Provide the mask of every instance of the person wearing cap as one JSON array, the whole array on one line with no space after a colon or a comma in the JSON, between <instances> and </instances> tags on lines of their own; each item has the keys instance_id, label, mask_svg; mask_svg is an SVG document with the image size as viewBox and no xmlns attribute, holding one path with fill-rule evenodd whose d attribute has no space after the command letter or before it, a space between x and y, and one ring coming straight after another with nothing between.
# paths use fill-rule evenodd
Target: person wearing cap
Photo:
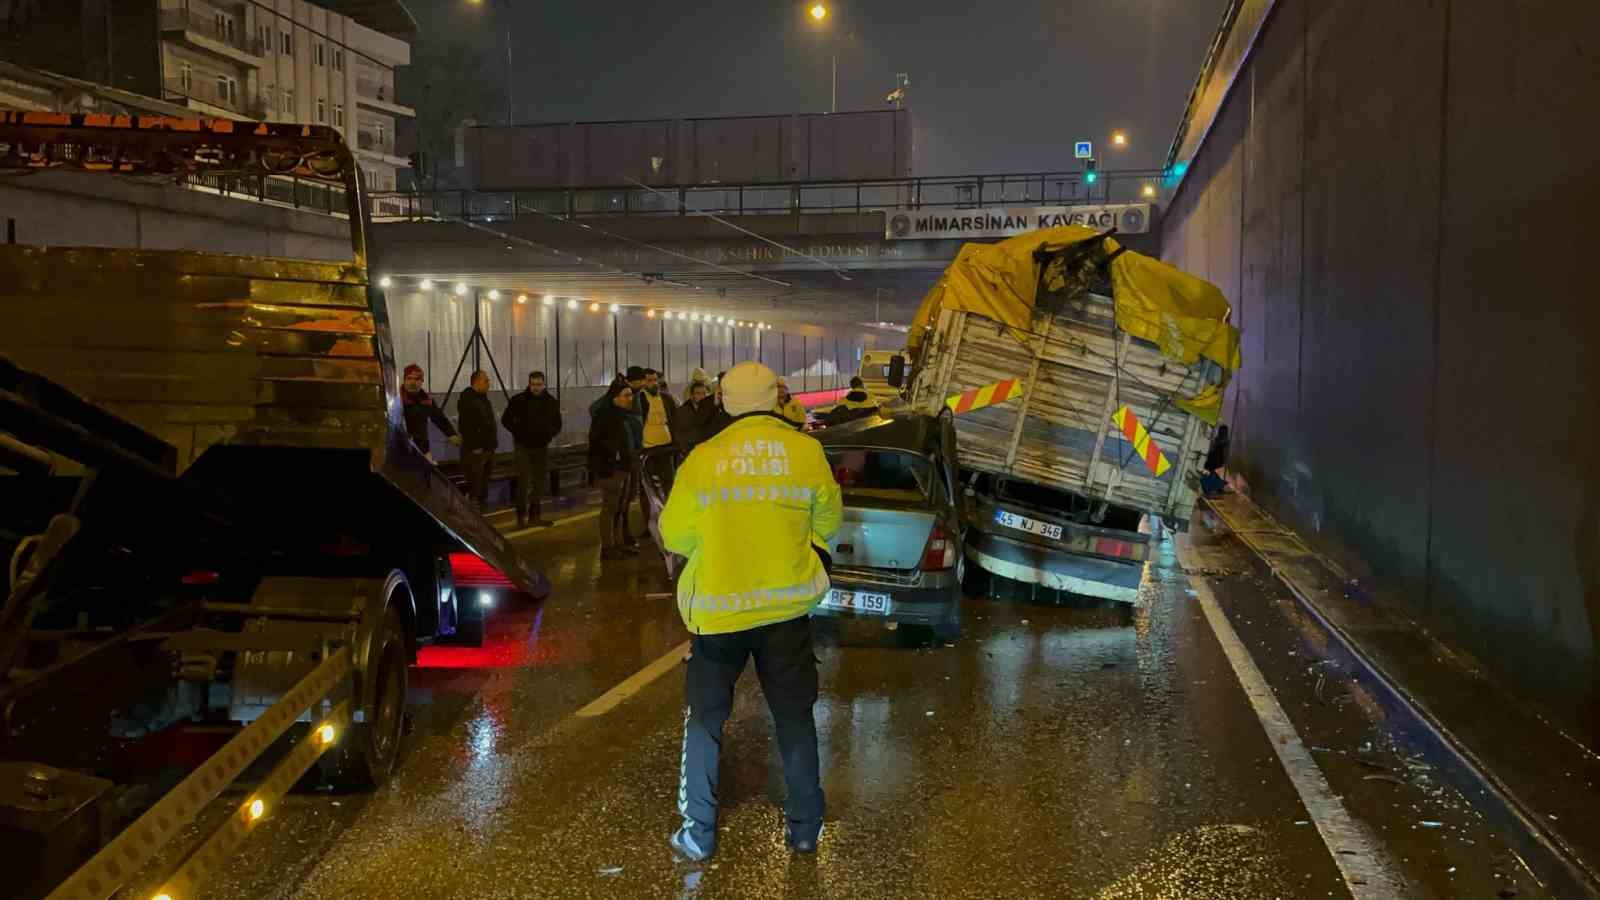
<instances>
[{"instance_id":1,"label":"person wearing cap","mask_svg":"<svg viewBox=\"0 0 1600 900\"><path fill-rule=\"evenodd\" d=\"M813 544L828 545L842 520L841 494L821 445L773 413L778 398L777 375L759 362L744 362L733 367L721 381L723 406L733 420L719 434L696 447L682 465L659 523L664 548L687 558L677 584L678 611L693 638L686 676L686 712L678 796L681 824L669 841L678 854L697 862L714 854L716 842L718 767L724 725L731 709L735 684L751 656L774 723L787 787L785 839L793 851L814 853L821 834L824 810L813 707L817 698L818 680L809 613L829 589L829 577Z\"/></svg>"},{"instance_id":2,"label":"person wearing cap","mask_svg":"<svg viewBox=\"0 0 1600 900\"><path fill-rule=\"evenodd\" d=\"M805 407L790 392L786 380L782 376L777 379L778 391L778 400L775 409L777 414L798 428L803 429L807 418Z\"/></svg>"},{"instance_id":3,"label":"person wearing cap","mask_svg":"<svg viewBox=\"0 0 1600 900\"><path fill-rule=\"evenodd\" d=\"M461 446L462 440L455 427L423 387L425 373L421 366L413 363L404 368L401 395L403 416L407 432L413 442L428 460L432 462L430 434L428 426L430 422L437 427L454 446Z\"/></svg>"}]
</instances>

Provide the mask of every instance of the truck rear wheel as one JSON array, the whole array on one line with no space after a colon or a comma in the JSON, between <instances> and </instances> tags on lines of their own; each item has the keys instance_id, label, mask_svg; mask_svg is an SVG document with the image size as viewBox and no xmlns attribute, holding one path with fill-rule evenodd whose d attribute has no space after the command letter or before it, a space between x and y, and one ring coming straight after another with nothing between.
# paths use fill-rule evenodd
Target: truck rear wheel
<instances>
[{"instance_id":1,"label":"truck rear wheel","mask_svg":"<svg viewBox=\"0 0 1600 900\"><path fill-rule=\"evenodd\" d=\"M403 735L406 704L408 655L404 628L399 612L392 606L387 610L381 630L374 638L368 665L375 666L374 695L364 706L367 712L366 721L352 725L342 740L321 758L320 766L326 780L338 789L365 789L379 787L388 780L395 768Z\"/></svg>"}]
</instances>

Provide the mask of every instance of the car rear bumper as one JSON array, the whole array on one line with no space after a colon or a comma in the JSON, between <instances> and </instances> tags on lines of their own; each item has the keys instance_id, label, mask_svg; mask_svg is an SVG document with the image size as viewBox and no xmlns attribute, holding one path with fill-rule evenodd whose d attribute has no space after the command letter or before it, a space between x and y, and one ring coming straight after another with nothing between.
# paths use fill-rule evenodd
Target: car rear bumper
<instances>
[{"instance_id":1,"label":"car rear bumper","mask_svg":"<svg viewBox=\"0 0 1600 900\"><path fill-rule=\"evenodd\" d=\"M1069 552L1028 541L986 533L970 533L965 544L965 552L972 563L993 574L1014 580L1082 595L1131 603L1136 600L1144 566L1142 562L1118 561Z\"/></svg>"},{"instance_id":2,"label":"car rear bumper","mask_svg":"<svg viewBox=\"0 0 1600 900\"><path fill-rule=\"evenodd\" d=\"M892 598L889 615L834 609L819 605L812 610L815 616L844 617L931 626L947 622L952 618L960 601L960 578L954 571L936 575L924 574L921 586L909 587L863 579L832 576L832 589L887 594Z\"/></svg>"}]
</instances>

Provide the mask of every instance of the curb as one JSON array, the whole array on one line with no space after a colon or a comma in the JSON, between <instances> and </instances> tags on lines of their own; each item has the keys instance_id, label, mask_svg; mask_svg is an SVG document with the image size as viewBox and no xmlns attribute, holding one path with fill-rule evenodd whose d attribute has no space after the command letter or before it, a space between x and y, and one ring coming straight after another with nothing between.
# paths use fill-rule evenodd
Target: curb
<instances>
[{"instance_id":1,"label":"curb","mask_svg":"<svg viewBox=\"0 0 1600 900\"><path fill-rule=\"evenodd\" d=\"M1600 898L1600 875L1574 854L1507 785L1494 776L1479 759L1396 680L1375 661L1275 564L1247 530L1235 529L1235 523L1207 497L1204 506L1255 556L1292 595L1313 623L1353 665L1351 669L1387 711L1405 720L1404 735L1440 765L1440 771L1487 820L1501 831L1530 872L1557 896ZM1270 521L1277 521L1244 495L1233 494ZM1299 536L1285 530L1279 531L1305 546Z\"/></svg>"}]
</instances>

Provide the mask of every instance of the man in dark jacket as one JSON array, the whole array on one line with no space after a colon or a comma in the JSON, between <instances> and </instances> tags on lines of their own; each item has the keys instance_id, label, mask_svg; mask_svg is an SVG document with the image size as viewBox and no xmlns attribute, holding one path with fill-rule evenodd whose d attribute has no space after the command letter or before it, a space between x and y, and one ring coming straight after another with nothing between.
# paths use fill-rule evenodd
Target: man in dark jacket
<instances>
[{"instance_id":1,"label":"man in dark jacket","mask_svg":"<svg viewBox=\"0 0 1600 900\"><path fill-rule=\"evenodd\" d=\"M626 419L633 402L633 392L625 380L618 379L610 387L592 414L588 439L588 461L590 472L602 494L602 506L599 517L599 530L602 548L601 559L607 561L627 558L637 552L630 548L626 539L627 489L634 459L634 450Z\"/></svg>"},{"instance_id":2,"label":"man in dark jacket","mask_svg":"<svg viewBox=\"0 0 1600 900\"><path fill-rule=\"evenodd\" d=\"M510 400L500 422L514 438L514 456L517 474L516 495L516 511L518 527L524 527L530 520L535 527L547 527L551 524L542 519L540 504L547 476L548 446L562 430L562 420L559 401L547 392L545 374L536 370L529 375L526 390Z\"/></svg>"},{"instance_id":3,"label":"man in dark jacket","mask_svg":"<svg viewBox=\"0 0 1600 900\"><path fill-rule=\"evenodd\" d=\"M709 385L696 380L690 384L688 398L684 404L678 408L671 426L672 435L677 446L682 453L686 454L706 439L706 429L717 410Z\"/></svg>"},{"instance_id":4,"label":"man in dark jacket","mask_svg":"<svg viewBox=\"0 0 1600 900\"><path fill-rule=\"evenodd\" d=\"M471 377L469 388L463 391L459 399L459 421L463 443L462 462L468 497L473 500L481 511L486 503L489 478L498 444L498 430L491 402L487 396L490 382L487 372L478 369Z\"/></svg>"},{"instance_id":5,"label":"man in dark jacket","mask_svg":"<svg viewBox=\"0 0 1600 900\"><path fill-rule=\"evenodd\" d=\"M429 423L436 425L453 445L459 446L462 442L455 427L423 388L424 371L419 365L411 364L404 368L401 395L404 419L408 434L415 445L431 461Z\"/></svg>"}]
</instances>

